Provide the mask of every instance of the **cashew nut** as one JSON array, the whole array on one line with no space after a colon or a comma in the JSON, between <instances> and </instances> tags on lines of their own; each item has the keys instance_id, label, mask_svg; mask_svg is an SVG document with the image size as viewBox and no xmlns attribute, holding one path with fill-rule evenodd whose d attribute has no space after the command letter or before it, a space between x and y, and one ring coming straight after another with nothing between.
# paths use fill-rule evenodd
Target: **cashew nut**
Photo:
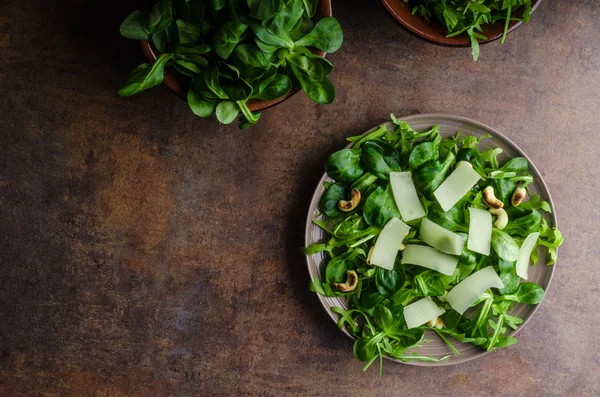
<instances>
[{"instance_id":1,"label":"cashew nut","mask_svg":"<svg viewBox=\"0 0 600 397\"><path fill-rule=\"evenodd\" d=\"M487 186L483 191L482 193L483 201L490 207L494 209L499 209L503 208L503 202L495 197L494 190L492 186Z\"/></svg>"},{"instance_id":2,"label":"cashew nut","mask_svg":"<svg viewBox=\"0 0 600 397\"><path fill-rule=\"evenodd\" d=\"M361 199L361 194L359 190L355 188L353 188L351 192L351 199L348 201L344 200L340 200L338 203L338 208L342 211L347 212L351 211L356 208L359 203Z\"/></svg>"},{"instance_id":3,"label":"cashew nut","mask_svg":"<svg viewBox=\"0 0 600 397\"><path fill-rule=\"evenodd\" d=\"M435 318L437 319L431 320L427 323L428 326L433 328L434 327L438 329L442 329L444 326L443 320L439 317Z\"/></svg>"},{"instance_id":4,"label":"cashew nut","mask_svg":"<svg viewBox=\"0 0 600 397\"><path fill-rule=\"evenodd\" d=\"M358 278L357 274L354 270L350 270L348 271L347 272L347 279L345 283L333 283L333 287L337 289L342 292L349 292L354 290L357 286L358 282Z\"/></svg>"},{"instance_id":5,"label":"cashew nut","mask_svg":"<svg viewBox=\"0 0 600 397\"><path fill-rule=\"evenodd\" d=\"M504 209L502 208L491 208L487 210L493 215L496 215L497 217L493 224L496 228L501 230L505 228L506 227L509 220L508 215Z\"/></svg>"},{"instance_id":6,"label":"cashew nut","mask_svg":"<svg viewBox=\"0 0 600 397\"><path fill-rule=\"evenodd\" d=\"M523 201L526 196L526 189L520 186L519 185L514 191L511 197L511 204L516 207L517 206Z\"/></svg>"}]
</instances>

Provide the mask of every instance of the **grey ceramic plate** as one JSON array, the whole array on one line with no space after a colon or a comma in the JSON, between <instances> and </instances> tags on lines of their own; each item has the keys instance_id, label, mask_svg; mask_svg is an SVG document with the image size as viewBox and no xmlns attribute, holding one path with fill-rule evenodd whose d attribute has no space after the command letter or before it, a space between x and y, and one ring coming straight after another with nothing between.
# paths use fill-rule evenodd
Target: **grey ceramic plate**
<instances>
[{"instance_id":1,"label":"grey ceramic plate","mask_svg":"<svg viewBox=\"0 0 600 397\"><path fill-rule=\"evenodd\" d=\"M500 147L504 152L498 157L500 164L516 156L523 156L529 161L530 171L534 175L535 182L529 185L529 189L532 194L538 194L552 206L553 213L546 217L550 226L557 226L554 208L548 189L536 167L523 151L507 138L498 132L485 125L469 119L461 117L441 114L424 114L399 118L409 123L416 130L425 130L436 124L440 125L440 131L443 137L453 136L458 130L463 135L470 135L481 136L489 133L493 138L484 140L479 147L483 150L493 147ZM418 348L410 350L420 354L440 358L450 354L449 359L439 362L408 361L406 364L421 366L434 366L458 364L484 355L486 351L470 344L466 344L453 341L454 345L461 354L456 356L434 332L428 330L425 337L432 341L424 343ZM328 236L318 227L311 222L316 219L324 219L318 210L318 203L324 191L323 182L332 180L324 174L317 186L311 201L306 223L305 242L306 246L325 240ZM547 292L556 264L549 267L544 265L548 259L547 250L540 250L539 261L537 266L530 268L529 273L530 280L541 285ZM509 335L513 335L525 326L536 310L538 305L517 304L511 314L521 318L525 320L518 329ZM320 253L307 257L308 269L312 280L320 280L324 256ZM343 299L326 297L318 295L321 302L332 319L337 322L337 315L329 309L333 306L348 307ZM518 348L518 343L511 348ZM393 124L389 122L390 129ZM349 336L349 332L343 331Z\"/></svg>"}]
</instances>

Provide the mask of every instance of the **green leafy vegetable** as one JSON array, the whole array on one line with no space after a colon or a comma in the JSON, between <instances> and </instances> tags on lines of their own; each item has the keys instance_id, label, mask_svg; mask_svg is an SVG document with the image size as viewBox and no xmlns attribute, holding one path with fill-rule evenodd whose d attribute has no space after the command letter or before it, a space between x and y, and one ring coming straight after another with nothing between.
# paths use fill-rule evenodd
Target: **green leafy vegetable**
<instances>
[{"instance_id":1,"label":"green leafy vegetable","mask_svg":"<svg viewBox=\"0 0 600 397\"><path fill-rule=\"evenodd\" d=\"M162 83L164 78L164 69L166 65L173 57L171 54L162 54L156 62L151 65L147 63L145 63L139 66L130 74L127 83L119 91L119 95L124 97L133 95L146 89L151 88Z\"/></svg>"},{"instance_id":2,"label":"green leafy vegetable","mask_svg":"<svg viewBox=\"0 0 600 397\"><path fill-rule=\"evenodd\" d=\"M309 33L295 42L295 45L301 47L314 47L326 52L335 52L341 47L343 40L343 33L338 21L332 17L325 17L319 21Z\"/></svg>"},{"instance_id":3,"label":"green leafy vegetable","mask_svg":"<svg viewBox=\"0 0 600 397\"><path fill-rule=\"evenodd\" d=\"M335 18L327 17L313 21L318 0L157 0L148 13L136 10L121 23L120 32L124 37L136 40L150 40L162 55L153 65L143 64L134 70L125 86L120 91L121 96L128 96L155 86L163 81L164 68L168 67L191 79L192 92L188 96L190 108L198 116L207 117L214 113L219 121L231 123L239 114L239 128L247 128L258 122L261 114L252 112L250 99L269 101L284 97L295 87L301 87L308 97L319 104L331 104L335 99L335 91L330 75L334 69L332 63L312 53L310 49L333 52L339 49L343 40L341 27Z\"/></svg>"},{"instance_id":4,"label":"green leafy vegetable","mask_svg":"<svg viewBox=\"0 0 600 397\"><path fill-rule=\"evenodd\" d=\"M311 281L310 290L326 296L343 298L350 309L332 308L339 316L338 327L347 329L355 338L354 354L367 368L378 359L387 356L401 360L436 361L436 358L406 353L407 349L424 342L424 326L409 329L404 316L404 307L427 296L447 311L440 316L444 327L433 329L455 355L460 353L453 340L491 350L506 347L517 342L509 333L524 321L510 314L515 303L539 304L546 294L536 283L522 283L516 272L516 263L523 239L532 233L540 233L535 245L545 247L550 253L550 264L556 260L556 250L564 240L559 231L549 226L538 209L550 211L549 204L536 195L518 207L504 205L511 216L504 230L492 229L492 249L488 256L471 251L463 243L460 255L453 256L458 262L452 274L443 274L435 270L410 264L410 247L426 248L420 232L430 242L420 220L408 222L412 228L402 242L405 246L398 253L390 270L370 264L371 250L379 238L386 239L380 233L392 218L400 218L389 180L390 171L407 171L412 173L419 198L428 219L440 226L456 233L465 242L469 228L469 207L488 209L482 199L482 191L489 184L508 204L516 185L514 177L531 184L533 177L527 174L528 164L524 158L511 159L500 168L497 157L502 150L493 148L481 154L478 147L484 137L454 137L442 139L436 126L426 131L416 131L403 121L392 117L395 127L393 131L381 126L362 136L348 138L353 144L351 149L342 149L328 157L325 167L327 174L335 181L326 183L326 190L319 203L319 210L326 218L313 221L331 237L304 249L305 254L325 253L325 258L320 280ZM459 161L467 161L484 176L496 171L498 178L481 181L451 208L446 212L430 194L456 166ZM456 285L481 269L498 280L492 284L464 315L451 308L447 298ZM362 201L348 214L338 209L339 200L347 200L351 188L359 189ZM345 282L349 269L358 274L357 288L353 291L341 292L333 284ZM276 78L272 71L264 76L266 87ZM318 77L318 65L308 72ZM537 248L532 251L533 264L537 261Z\"/></svg>"},{"instance_id":5,"label":"green leafy vegetable","mask_svg":"<svg viewBox=\"0 0 600 397\"><path fill-rule=\"evenodd\" d=\"M329 156L325 165L326 173L333 179L345 182L352 182L361 176L364 172L361 162L361 151L356 149L343 149Z\"/></svg>"},{"instance_id":6,"label":"green leafy vegetable","mask_svg":"<svg viewBox=\"0 0 600 397\"><path fill-rule=\"evenodd\" d=\"M474 0L470 1L458 0L403 0L413 4L413 14L418 14L429 22L433 17L443 24L448 32L447 37L451 37L466 33L471 42L473 60L477 61L480 51L479 40L488 40L482 33L482 25L505 22L501 41L503 45L508 30L510 21L519 21L528 22L532 9L532 0ZM519 9L524 9L523 18L515 18L513 12Z\"/></svg>"},{"instance_id":7,"label":"green leafy vegetable","mask_svg":"<svg viewBox=\"0 0 600 397\"><path fill-rule=\"evenodd\" d=\"M120 27L120 34L124 37L135 40L150 40L150 33L148 25L148 20L146 14L139 10L137 10L130 14L123 22Z\"/></svg>"}]
</instances>

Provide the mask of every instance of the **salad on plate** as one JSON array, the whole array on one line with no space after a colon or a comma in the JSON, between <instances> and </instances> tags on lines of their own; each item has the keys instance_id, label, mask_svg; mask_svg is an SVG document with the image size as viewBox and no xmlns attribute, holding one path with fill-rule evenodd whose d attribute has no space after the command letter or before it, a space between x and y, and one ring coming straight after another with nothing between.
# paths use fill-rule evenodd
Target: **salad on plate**
<instances>
[{"instance_id":1,"label":"salad on plate","mask_svg":"<svg viewBox=\"0 0 600 397\"><path fill-rule=\"evenodd\" d=\"M557 248L564 242L560 231L549 225L544 215L552 212L550 204L538 195L530 195L527 187L535 180L525 157L514 157L503 164L499 163L500 148L479 151L480 142L491 136L461 136L460 132L444 139L436 125L424 131L416 131L407 123L391 115L395 127L392 131L384 124L366 134L348 138L352 145L329 156L324 167L330 180L324 184L326 189L319 202L320 216L312 221L329 236L324 240L304 248L305 255L325 254L320 278L315 277L310 284L311 290L324 296L343 298L346 307L335 306L330 309L339 316L338 326L354 337L354 356L368 367L385 356L399 360L441 361L450 356L438 358L409 351L426 342L425 331L432 330L448 346L450 354L461 354L454 346L455 341L471 344L488 351L509 346L518 341L511 334L524 320L511 314L515 304L537 305L545 298L545 291L540 285L528 280L529 268L538 262L538 247L548 250L548 267L556 262Z\"/></svg>"}]
</instances>

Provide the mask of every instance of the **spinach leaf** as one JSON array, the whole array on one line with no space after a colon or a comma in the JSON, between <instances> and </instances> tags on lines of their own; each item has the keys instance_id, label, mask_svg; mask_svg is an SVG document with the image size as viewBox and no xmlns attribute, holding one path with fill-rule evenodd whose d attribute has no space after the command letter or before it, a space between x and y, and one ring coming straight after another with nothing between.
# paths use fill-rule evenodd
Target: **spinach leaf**
<instances>
[{"instance_id":1,"label":"spinach leaf","mask_svg":"<svg viewBox=\"0 0 600 397\"><path fill-rule=\"evenodd\" d=\"M259 94L252 97L263 100L272 100L280 97L286 94L290 91L292 87L292 83L289 77L281 74L277 74L265 87L261 89Z\"/></svg>"},{"instance_id":2,"label":"spinach leaf","mask_svg":"<svg viewBox=\"0 0 600 397\"><path fill-rule=\"evenodd\" d=\"M359 338L355 340L353 349L355 357L359 360L364 362L369 361L376 357L378 355L377 350L377 345L382 339L386 335L382 332L372 336L364 336Z\"/></svg>"},{"instance_id":3,"label":"spinach leaf","mask_svg":"<svg viewBox=\"0 0 600 397\"><path fill-rule=\"evenodd\" d=\"M335 257L331 259L327 265L325 273L325 282L330 285L334 283L341 283L346 281L347 271L350 270L350 269L346 255Z\"/></svg>"},{"instance_id":4,"label":"spinach leaf","mask_svg":"<svg viewBox=\"0 0 600 397\"><path fill-rule=\"evenodd\" d=\"M270 66L270 62L262 51L254 44L239 44L233 51L231 55L234 64L240 71L242 73L249 78L253 78L262 76Z\"/></svg>"},{"instance_id":5,"label":"spinach leaf","mask_svg":"<svg viewBox=\"0 0 600 397\"><path fill-rule=\"evenodd\" d=\"M173 17L172 0L159 0L151 9L149 14L148 31L151 33L155 33L160 32L166 29L172 23Z\"/></svg>"},{"instance_id":6,"label":"spinach leaf","mask_svg":"<svg viewBox=\"0 0 600 397\"><path fill-rule=\"evenodd\" d=\"M393 171L401 171L396 161L394 165L393 163L394 169L391 168L386 161L384 154L385 149L378 143L374 141L368 141L363 145L362 152L362 160L366 169L378 178L385 180L389 180L389 174ZM391 148L390 149L395 152L395 149Z\"/></svg>"},{"instance_id":7,"label":"spinach leaf","mask_svg":"<svg viewBox=\"0 0 600 397\"><path fill-rule=\"evenodd\" d=\"M250 16L257 19L261 20L265 20L271 18L277 14L285 4L283 0L248 0L248 5L251 11Z\"/></svg>"},{"instance_id":8,"label":"spinach leaf","mask_svg":"<svg viewBox=\"0 0 600 397\"><path fill-rule=\"evenodd\" d=\"M344 214L339 210L338 205L338 201L346 199L348 189L346 184L342 183L335 183L327 188L320 200L319 207L321 213L332 218L336 218Z\"/></svg>"},{"instance_id":9,"label":"spinach leaf","mask_svg":"<svg viewBox=\"0 0 600 397\"><path fill-rule=\"evenodd\" d=\"M334 102L335 98L335 90L331 81L328 77L325 77L320 81L315 80L294 65L292 63L289 67L300 84L307 96L315 102L319 104L329 104Z\"/></svg>"},{"instance_id":10,"label":"spinach leaf","mask_svg":"<svg viewBox=\"0 0 600 397\"><path fill-rule=\"evenodd\" d=\"M302 0L306 14L309 18L311 18L315 15L319 0Z\"/></svg>"},{"instance_id":11,"label":"spinach leaf","mask_svg":"<svg viewBox=\"0 0 600 397\"><path fill-rule=\"evenodd\" d=\"M133 95L139 92L153 87L162 83L164 78L164 69L166 65L173 57L171 54L162 54L152 65L145 63L140 65L130 74L126 83L119 91L119 95L123 97Z\"/></svg>"},{"instance_id":12,"label":"spinach leaf","mask_svg":"<svg viewBox=\"0 0 600 397\"><path fill-rule=\"evenodd\" d=\"M446 312L441 315L441 317L444 323L444 326L448 329L453 329L457 327L458 326L461 319L461 314L457 312L453 309L448 309L450 310L446 310Z\"/></svg>"},{"instance_id":13,"label":"spinach leaf","mask_svg":"<svg viewBox=\"0 0 600 397\"><path fill-rule=\"evenodd\" d=\"M433 193L444 180L452 164L455 157L449 150L443 162L437 161L431 161L422 165L413 174L413 180L417 188L427 196L431 198Z\"/></svg>"},{"instance_id":14,"label":"spinach leaf","mask_svg":"<svg viewBox=\"0 0 600 397\"><path fill-rule=\"evenodd\" d=\"M510 294L514 293L518 289L520 282L520 277L516 273L516 262L509 262L499 259L499 269L500 273L499 276L503 283L504 287L497 290L501 294Z\"/></svg>"},{"instance_id":15,"label":"spinach leaf","mask_svg":"<svg viewBox=\"0 0 600 397\"><path fill-rule=\"evenodd\" d=\"M430 209L428 216L430 220L447 229L455 232L458 231L462 231L466 232L468 229L464 222L464 213L461 208L457 205L453 207L448 211L444 211L439 204L435 202Z\"/></svg>"},{"instance_id":16,"label":"spinach leaf","mask_svg":"<svg viewBox=\"0 0 600 397\"><path fill-rule=\"evenodd\" d=\"M457 154L456 158L456 162L465 161L469 162L475 169L483 170L483 162L480 155L479 151L475 148L465 148L463 147Z\"/></svg>"},{"instance_id":17,"label":"spinach leaf","mask_svg":"<svg viewBox=\"0 0 600 397\"><path fill-rule=\"evenodd\" d=\"M224 59L228 59L235 47L240 41L243 34L247 30L248 26L242 23L234 21L227 21L216 31L213 37L214 49L219 56Z\"/></svg>"},{"instance_id":18,"label":"spinach leaf","mask_svg":"<svg viewBox=\"0 0 600 397\"><path fill-rule=\"evenodd\" d=\"M445 293L445 287L442 281L439 276L439 272L428 270L419 274L414 277L414 281L418 289L420 296L443 296Z\"/></svg>"},{"instance_id":19,"label":"spinach leaf","mask_svg":"<svg viewBox=\"0 0 600 397\"><path fill-rule=\"evenodd\" d=\"M236 101L240 101L248 99L252 93L252 86L243 79L233 80L222 78L221 81L221 86L223 90L226 94L229 99Z\"/></svg>"},{"instance_id":20,"label":"spinach leaf","mask_svg":"<svg viewBox=\"0 0 600 397\"><path fill-rule=\"evenodd\" d=\"M404 274L401 270L396 267L391 270L384 269L377 266L375 279L376 287L380 294L386 296L391 296L398 290L403 286L405 280L404 278Z\"/></svg>"},{"instance_id":21,"label":"spinach leaf","mask_svg":"<svg viewBox=\"0 0 600 397\"><path fill-rule=\"evenodd\" d=\"M367 287L369 288L363 290L360 297L360 303L364 308L369 309L374 307L380 303L385 299L385 296L381 295L376 288L372 287Z\"/></svg>"},{"instance_id":22,"label":"spinach leaf","mask_svg":"<svg viewBox=\"0 0 600 397\"><path fill-rule=\"evenodd\" d=\"M287 57L287 61L296 68L301 71L309 77L314 80L319 81L323 80L324 76L326 75L323 63L320 61L324 58L315 58L307 56L306 55L294 52Z\"/></svg>"},{"instance_id":23,"label":"spinach leaf","mask_svg":"<svg viewBox=\"0 0 600 397\"><path fill-rule=\"evenodd\" d=\"M191 76L195 73L200 73L201 69L199 66L192 62L190 62L186 60L180 59L176 59L174 64L172 66L178 67L176 68L179 72L188 76Z\"/></svg>"},{"instance_id":24,"label":"spinach leaf","mask_svg":"<svg viewBox=\"0 0 600 397\"><path fill-rule=\"evenodd\" d=\"M211 0L211 7L214 11L218 11L222 9L225 5L225 0Z\"/></svg>"},{"instance_id":25,"label":"spinach leaf","mask_svg":"<svg viewBox=\"0 0 600 397\"><path fill-rule=\"evenodd\" d=\"M183 20L188 21L189 21L191 13L191 10L189 0L173 0L173 4L175 9L177 13Z\"/></svg>"},{"instance_id":26,"label":"spinach leaf","mask_svg":"<svg viewBox=\"0 0 600 397\"><path fill-rule=\"evenodd\" d=\"M488 185L492 186L494 189L495 196L500 200L507 206L510 202L510 198L516 187L515 183L508 179L494 179L489 181Z\"/></svg>"},{"instance_id":27,"label":"spinach leaf","mask_svg":"<svg viewBox=\"0 0 600 397\"><path fill-rule=\"evenodd\" d=\"M343 149L336 152L329 156L325 164L325 169L328 176L337 181L348 182L352 182L360 177L364 172L360 159L361 159L361 151L357 149Z\"/></svg>"},{"instance_id":28,"label":"spinach leaf","mask_svg":"<svg viewBox=\"0 0 600 397\"><path fill-rule=\"evenodd\" d=\"M233 122L239 114L239 110L238 106L235 102L231 101L224 101L219 103L216 107L216 113L217 120L223 124L229 124Z\"/></svg>"},{"instance_id":29,"label":"spinach leaf","mask_svg":"<svg viewBox=\"0 0 600 397\"><path fill-rule=\"evenodd\" d=\"M343 41L343 33L338 21L332 17L325 17L318 21L311 32L295 42L295 46L306 47L314 47L326 52L335 52L340 48Z\"/></svg>"},{"instance_id":30,"label":"spinach leaf","mask_svg":"<svg viewBox=\"0 0 600 397\"><path fill-rule=\"evenodd\" d=\"M417 145L410 153L408 162L409 166L413 170L430 161L434 161L438 160L439 156L439 144L441 140L441 135L438 134L435 139L431 142L424 142Z\"/></svg>"},{"instance_id":31,"label":"spinach leaf","mask_svg":"<svg viewBox=\"0 0 600 397\"><path fill-rule=\"evenodd\" d=\"M297 0L287 0L285 6L272 18L262 22L262 25L271 32L278 35L285 35L290 38L291 32L298 23L301 18L304 11L301 2Z\"/></svg>"},{"instance_id":32,"label":"spinach leaf","mask_svg":"<svg viewBox=\"0 0 600 397\"><path fill-rule=\"evenodd\" d=\"M180 44L186 46L191 46L196 45L200 41L202 34L201 29L194 24L184 21L180 19L176 21L179 37Z\"/></svg>"},{"instance_id":33,"label":"spinach leaf","mask_svg":"<svg viewBox=\"0 0 600 397\"><path fill-rule=\"evenodd\" d=\"M257 23L252 23L251 28L254 33L259 40L257 43L261 42L266 44L275 48L285 48L292 49L294 48L294 44L291 38L287 32L279 35L271 32L259 24Z\"/></svg>"},{"instance_id":34,"label":"spinach leaf","mask_svg":"<svg viewBox=\"0 0 600 397\"><path fill-rule=\"evenodd\" d=\"M519 248L517 244L511 236L495 228L492 231L492 239L491 243L493 248L500 258L508 262L513 262L517 260L519 251Z\"/></svg>"},{"instance_id":35,"label":"spinach leaf","mask_svg":"<svg viewBox=\"0 0 600 397\"><path fill-rule=\"evenodd\" d=\"M380 305L376 306L373 312L373 317L376 325L380 327L386 334L394 331L397 325L393 317L392 313L387 307L382 304L378 304Z\"/></svg>"},{"instance_id":36,"label":"spinach leaf","mask_svg":"<svg viewBox=\"0 0 600 397\"><path fill-rule=\"evenodd\" d=\"M507 172L511 172L520 173L524 172L528 170L528 163L526 159L522 157L515 157L510 160L506 163L500 168L500 171Z\"/></svg>"},{"instance_id":37,"label":"spinach leaf","mask_svg":"<svg viewBox=\"0 0 600 397\"><path fill-rule=\"evenodd\" d=\"M517 293L502 296L501 299L505 300L514 301L521 303L532 304L537 304L543 301L545 297L545 292L540 286L535 283L531 282L526 282L521 284L516 292Z\"/></svg>"},{"instance_id":38,"label":"spinach leaf","mask_svg":"<svg viewBox=\"0 0 600 397\"><path fill-rule=\"evenodd\" d=\"M216 98L223 99L228 99L227 95L220 85L219 76L219 70L218 66L214 65L204 70L204 81L206 88L213 93Z\"/></svg>"},{"instance_id":39,"label":"spinach leaf","mask_svg":"<svg viewBox=\"0 0 600 397\"><path fill-rule=\"evenodd\" d=\"M189 89L187 99L190 107L194 114L200 117L208 117L214 113L215 106L215 102L207 100L203 98L192 88Z\"/></svg>"},{"instance_id":40,"label":"spinach leaf","mask_svg":"<svg viewBox=\"0 0 600 397\"><path fill-rule=\"evenodd\" d=\"M179 44L180 40L177 25L174 21L165 30L152 34L152 42L157 49L161 52L172 52Z\"/></svg>"},{"instance_id":41,"label":"spinach leaf","mask_svg":"<svg viewBox=\"0 0 600 397\"><path fill-rule=\"evenodd\" d=\"M363 209L363 216L367 224L381 229L392 217L401 218L392 194L390 184L386 186L380 186L369 195L365 202Z\"/></svg>"},{"instance_id":42,"label":"spinach leaf","mask_svg":"<svg viewBox=\"0 0 600 397\"><path fill-rule=\"evenodd\" d=\"M523 237L525 237L531 233L538 231L541 225L542 221L542 217L539 211L533 209L530 214L521 217L516 219L511 219L503 230L506 233L513 235L517 235Z\"/></svg>"},{"instance_id":43,"label":"spinach leaf","mask_svg":"<svg viewBox=\"0 0 600 397\"><path fill-rule=\"evenodd\" d=\"M310 19L305 17L306 18L299 19L297 24L294 26L290 32L290 36L293 41L297 41L301 38L308 34L315 26L314 22Z\"/></svg>"},{"instance_id":44,"label":"spinach leaf","mask_svg":"<svg viewBox=\"0 0 600 397\"><path fill-rule=\"evenodd\" d=\"M132 13L124 20L120 26L120 34L124 37L129 39L138 40L150 40L150 33L148 23L148 19L145 13L139 10Z\"/></svg>"}]
</instances>

